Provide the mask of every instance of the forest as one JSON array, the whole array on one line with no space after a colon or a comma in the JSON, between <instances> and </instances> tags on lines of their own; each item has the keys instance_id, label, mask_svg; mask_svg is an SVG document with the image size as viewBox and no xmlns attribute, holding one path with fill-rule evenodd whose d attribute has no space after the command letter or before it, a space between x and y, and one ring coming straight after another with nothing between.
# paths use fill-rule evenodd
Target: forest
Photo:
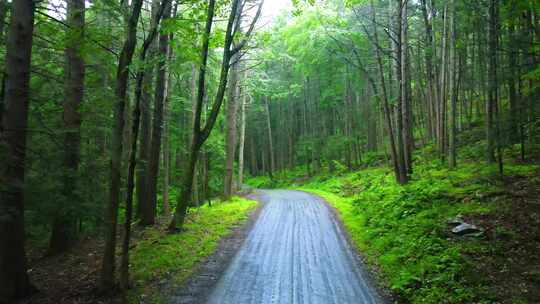
<instances>
[{"instance_id":1,"label":"forest","mask_svg":"<svg viewBox=\"0 0 540 304\"><path fill-rule=\"evenodd\" d=\"M101 0L0 0L0 55L2 62L0 96L0 304L29 303L504 303L513 304L540 303L540 43L540 2L531 0Z\"/></svg>"}]
</instances>

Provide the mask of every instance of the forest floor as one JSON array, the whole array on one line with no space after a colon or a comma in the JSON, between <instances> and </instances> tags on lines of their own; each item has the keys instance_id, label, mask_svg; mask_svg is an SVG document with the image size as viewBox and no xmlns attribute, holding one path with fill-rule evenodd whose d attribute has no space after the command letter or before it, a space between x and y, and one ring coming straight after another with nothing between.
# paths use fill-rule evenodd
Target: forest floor
<instances>
[{"instance_id":1,"label":"forest floor","mask_svg":"<svg viewBox=\"0 0 540 304\"><path fill-rule=\"evenodd\" d=\"M391 289L399 303L506 303L511 304L540 303L540 193L540 168L538 160L531 157L528 162L518 161L518 148L506 150L504 179L499 177L496 165L488 165L479 159L484 147L482 142L461 147L458 169L450 170L438 160L432 147L426 146L415 155L415 171L409 184L402 187L396 183L392 172L385 163L384 158L373 156L370 164L351 172L338 166L335 172L325 171L307 178L303 167L275 174L273 181L267 177L256 177L250 180L250 186L261 188L288 188L304 190L321 196L336 208L356 247L366 257L368 265L380 271L382 284ZM453 234L448 220L459 216L466 222L480 227L483 231L481 235L473 237L464 237Z\"/></svg>"},{"instance_id":2,"label":"forest floor","mask_svg":"<svg viewBox=\"0 0 540 304\"><path fill-rule=\"evenodd\" d=\"M136 226L133 236L131 250L131 277L134 285L127 296L130 303L158 303L163 300L164 290L173 286L181 286L198 268L220 245L220 240L229 239L243 229L244 224L257 207L257 201L234 197L230 202L216 203L211 207L207 205L192 210L185 225L186 231L178 234L167 234L166 229L169 219L161 218L155 226L144 229ZM21 303L35 304L70 303L121 303L121 295L101 296L96 292L104 243L100 238L88 237L79 241L66 253L48 257L44 246L29 246L29 271L31 280L41 292Z\"/></svg>"}]
</instances>

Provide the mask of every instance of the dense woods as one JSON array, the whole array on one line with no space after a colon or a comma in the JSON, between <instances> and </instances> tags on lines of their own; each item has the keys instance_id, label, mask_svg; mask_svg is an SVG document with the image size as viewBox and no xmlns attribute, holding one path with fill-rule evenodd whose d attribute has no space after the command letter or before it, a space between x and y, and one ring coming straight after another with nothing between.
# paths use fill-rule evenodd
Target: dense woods
<instances>
[{"instance_id":1,"label":"dense woods","mask_svg":"<svg viewBox=\"0 0 540 304\"><path fill-rule=\"evenodd\" d=\"M517 144L525 161L537 142L538 94L535 75L538 71L537 53L538 37L537 4L525 1L419 1L361 1L357 4L336 1L305 8L293 21L280 20L273 30L260 35L268 47L257 50L257 56L264 59L263 63L251 72L253 76L252 106L248 114L247 165L252 175L267 174L301 165L316 172L323 165L332 168L342 165L350 169L362 165L377 152L386 153L399 183L406 183L414 170L414 149L435 142L440 159L450 167L455 167L460 145L459 134L483 123L485 131L485 161L499 162L500 172L504 173L502 154Z\"/></svg>"},{"instance_id":2,"label":"dense woods","mask_svg":"<svg viewBox=\"0 0 540 304\"><path fill-rule=\"evenodd\" d=\"M508 177L507 164L519 163L537 166L540 153L540 4L534 0L482 1L450 0L361 0L295 1L291 11L285 11L272 22L261 22L264 0L190 1L157 0L107 1L66 0L60 1L0 0L0 55L3 61L0 99L0 303L11 303L37 293L27 255L28 251L49 257L64 254L88 239L99 240L99 280L92 292L102 295L131 289L130 269L137 266L130 261L134 232L158 226L182 239L190 210L245 191L247 179L267 176L266 186L274 186L294 172L301 181L324 174L331 176L375 166L391 168L395 182L404 186L423 177L425 152L439 165L454 171L472 160L479 169L493 164L501 181Z\"/></svg>"}]
</instances>

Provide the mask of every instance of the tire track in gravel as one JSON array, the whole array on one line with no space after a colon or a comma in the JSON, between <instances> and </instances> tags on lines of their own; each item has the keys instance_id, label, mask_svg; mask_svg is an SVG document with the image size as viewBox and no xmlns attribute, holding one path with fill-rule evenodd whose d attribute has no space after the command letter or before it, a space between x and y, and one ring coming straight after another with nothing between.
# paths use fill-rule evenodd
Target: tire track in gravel
<instances>
[{"instance_id":1,"label":"tire track in gravel","mask_svg":"<svg viewBox=\"0 0 540 304\"><path fill-rule=\"evenodd\" d=\"M354 252L350 247L338 223L334 218L331 211L321 198L299 191L277 190L261 190L261 199L266 203L249 235L208 297L207 304L269 304L273 303L288 304L339 304L356 303L371 304L384 302L376 290L372 287Z\"/></svg>"}]
</instances>

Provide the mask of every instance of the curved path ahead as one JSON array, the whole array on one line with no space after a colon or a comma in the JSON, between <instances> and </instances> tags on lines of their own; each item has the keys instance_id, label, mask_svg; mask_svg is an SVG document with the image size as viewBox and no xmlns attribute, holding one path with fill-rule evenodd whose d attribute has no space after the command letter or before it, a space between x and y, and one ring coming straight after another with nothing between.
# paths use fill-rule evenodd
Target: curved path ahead
<instances>
[{"instance_id":1,"label":"curved path ahead","mask_svg":"<svg viewBox=\"0 0 540 304\"><path fill-rule=\"evenodd\" d=\"M296 191L272 190L262 192L262 199L266 204L252 230L224 274L220 279L208 299L208 304L266 304L273 303L288 304L299 303L314 304L381 303L380 297L367 281L368 280L329 208L321 199L303 192Z\"/></svg>"}]
</instances>

